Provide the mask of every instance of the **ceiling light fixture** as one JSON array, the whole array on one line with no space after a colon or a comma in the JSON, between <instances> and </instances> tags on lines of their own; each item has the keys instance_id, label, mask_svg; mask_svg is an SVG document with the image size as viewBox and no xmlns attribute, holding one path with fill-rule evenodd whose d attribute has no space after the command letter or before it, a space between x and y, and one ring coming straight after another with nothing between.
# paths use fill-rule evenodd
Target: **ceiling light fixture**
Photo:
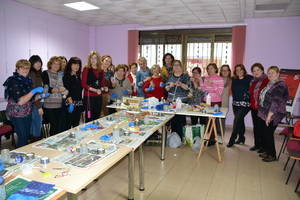
<instances>
[{"instance_id":1,"label":"ceiling light fixture","mask_svg":"<svg viewBox=\"0 0 300 200\"><path fill-rule=\"evenodd\" d=\"M64 6L66 6L80 11L84 11L91 10L100 9L100 8L96 6L91 4L84 1L79 1L81 2L76 2L64 4Z\"/></svg>"}]
</instances>

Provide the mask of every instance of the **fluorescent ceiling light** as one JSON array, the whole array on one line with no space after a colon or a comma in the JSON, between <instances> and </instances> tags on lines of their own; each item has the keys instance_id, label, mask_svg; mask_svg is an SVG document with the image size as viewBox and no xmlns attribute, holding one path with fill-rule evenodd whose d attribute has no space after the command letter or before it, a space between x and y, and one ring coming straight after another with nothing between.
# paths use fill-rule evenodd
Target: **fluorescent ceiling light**
<instances>
[{"instance_id":1,"label":"fluorescent ceiling light","mask_svg":"<svg viewBox=\"0 0 300 200\"><path fill-rule=\"evenodd\" d=\"M91 10L100 9L100 8L96 6L91 4L84 1L79 1L81 2L76 2L64 4L66 6L80 11L84 11Z\"/></svg>"}]
</instances>

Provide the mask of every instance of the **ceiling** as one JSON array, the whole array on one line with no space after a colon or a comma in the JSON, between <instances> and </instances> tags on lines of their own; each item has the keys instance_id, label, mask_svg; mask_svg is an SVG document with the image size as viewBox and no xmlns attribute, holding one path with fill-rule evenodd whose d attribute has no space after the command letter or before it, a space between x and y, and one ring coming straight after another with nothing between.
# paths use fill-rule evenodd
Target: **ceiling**
<instances>
[{"instance_id":1,"label":"ceiling","mask_svg":"<svg viewBox=\"0 0 300 200\"><path fill-rule=\"evenodd\" d=\"M84 24L93 25L106 25L129 24L137 24L146 26L167 25L194 24L234 23L238 23L243 22L245 18L277 17L294 16L300 16L300 0L16 0L16 1L47 12L74 20ZM99 7L102 9L80 12L64 6L63 4L77 1L86 1ZM270 9L275 6L284 7L280 10L271 10L257 11L258 7L265 9Z\"/></svg>"}]
</instances>

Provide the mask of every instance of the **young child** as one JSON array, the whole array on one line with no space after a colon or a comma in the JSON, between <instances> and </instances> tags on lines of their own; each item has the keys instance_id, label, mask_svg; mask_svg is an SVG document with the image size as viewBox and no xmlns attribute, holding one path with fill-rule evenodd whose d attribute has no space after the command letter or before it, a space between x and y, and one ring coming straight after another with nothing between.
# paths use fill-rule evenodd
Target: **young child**
<instances>
[{"instance_id":1,"label":"young child","mask_svg":"<svg viewBox=\"0 0 300 200\"><path fill-rule=\"evenodd\" d=\"M158 99L165 98L165 88L164 90L165 85L161 76L160 75L161 69L159 65L156 64L152 66L151 70L152 74L153 74L151 78L144 83L143 88L144 93L147 98L150 97L154 97Z\"/></svg>"}]
</instances>

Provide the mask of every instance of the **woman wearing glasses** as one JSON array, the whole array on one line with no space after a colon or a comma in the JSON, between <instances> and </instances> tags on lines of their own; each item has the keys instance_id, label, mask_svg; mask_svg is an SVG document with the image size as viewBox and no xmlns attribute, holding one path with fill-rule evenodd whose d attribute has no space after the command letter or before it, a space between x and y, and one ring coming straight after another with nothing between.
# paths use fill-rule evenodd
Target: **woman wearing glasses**
<instances>
[{"instance_id":1,"label":"woman wearing glasses","mask_svg":"<svg viewBox=\"0 0 300 200\"><path fill-rule=\"evenodd\" d=\"M168 85L164 88L167 90L168 94L167 100L171 102L175 102L178 97L183 103L187 103L188 101L189 88L191 84L189 75L186 73L180 60L175 60L173 63L173 72L169 77L166 83ZM182 127L185 125L186 121L185 116L179 115L175 115L175 116L171 121L171 126L172 132L176 132L181 138L182 140L183 136L183 132Z\"/></svg>"}]
</instances>

